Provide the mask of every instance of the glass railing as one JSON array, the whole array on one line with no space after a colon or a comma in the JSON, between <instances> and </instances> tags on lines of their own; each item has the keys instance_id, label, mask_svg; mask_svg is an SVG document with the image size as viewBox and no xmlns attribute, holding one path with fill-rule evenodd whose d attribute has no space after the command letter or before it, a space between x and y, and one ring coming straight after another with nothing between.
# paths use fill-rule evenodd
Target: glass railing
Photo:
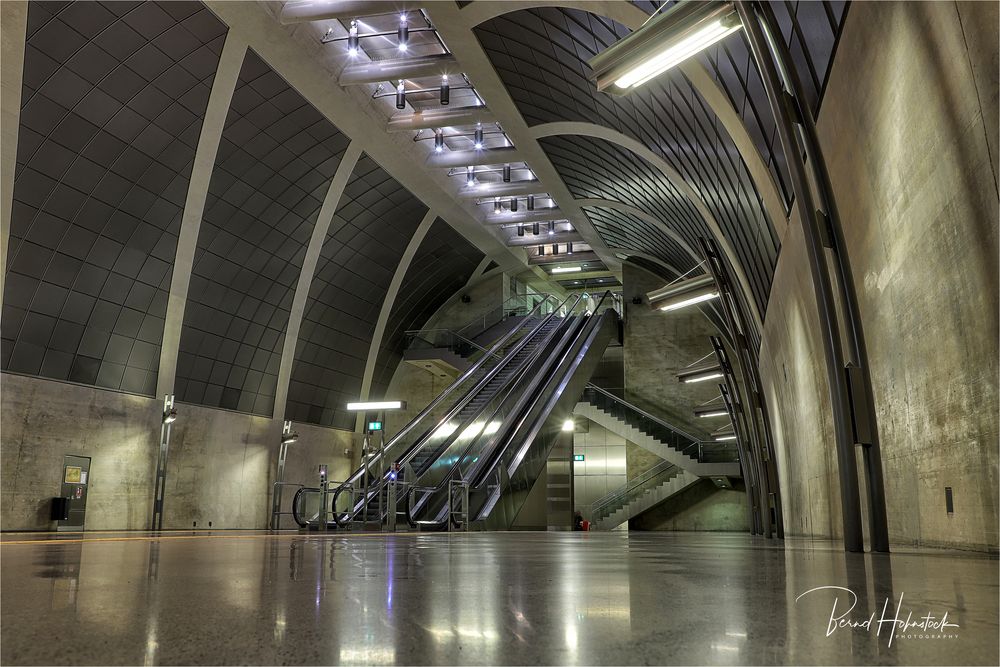
<instances>
[{"instance_id":1,"label":"glass railing","mask_svg":"<svg viewBox=\"0 0 1000 667\"><path fill-rule=\"evenodd\" d=\"M494 326L499 324L512 317L523 317L534 311L535 316L544 317L558 310L559 306L558 300L547 294L519 294L510 297L498 306L473 319L457 329L456 333L471 338Z\"/></svg>"},{"instance_id":2,"label":"glass railing","mask_svg":"<svg viewBox=\"0 0 1000 667\"><path fill-rule=\"evenodd\" d=\"M660 486L681 473L681 469L667 461L663 461L651 468L622 486L599 499L590 505L590 520L595 523L609 516L616 511L634 501L648 491Z\"/></svg>"}]
</instances>

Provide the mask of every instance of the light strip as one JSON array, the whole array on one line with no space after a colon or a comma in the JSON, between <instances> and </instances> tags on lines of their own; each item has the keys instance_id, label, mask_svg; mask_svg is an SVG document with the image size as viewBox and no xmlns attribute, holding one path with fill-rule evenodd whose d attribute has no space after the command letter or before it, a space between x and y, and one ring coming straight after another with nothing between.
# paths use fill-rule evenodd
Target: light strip
<instances>
[{"instance_id":1,"label":"light strip","mask_svg":"<svg viewBox=\"0 0 1000 667\"><path fill-rule=\"evenodd\" d=\"M734 435L729 435L725 436L718 436L714 437L715 442L716 441L729 441L736 440L738 436Z\"/></svg>"},{"instance_id":2,"label":"light strip","mask_svg":"<svg viewBox=\"0 0 1000 667\"><path fill-rule=\"evenodd\" d=\"M405 408L405 402L401 401L376 401L372 402L357 402L347 403L347 411L367 411L384 410L401 409Z\"/></svg>"},{"instance_id":3,"label":"light strip","mask_svg":"<svg viewBox=\"0 0 1000 667\"><path fill-rule=\"evenodd\" d=\"M719 297L718 291L700 295L683 301L667 305L660 308L661 311L668 311L680 309L692 305L713 299Z\"/></svg>"},{"instance_id":4,"label":"light strip","mask_svg":"<svg viewBox=\"0 0 1000 667\"><path fill-rule=\"evenodd\" d=\"M679 43L668 47L616 80L615 85L621 88L639 86L741 28L742 24L738 22L732 26L725 26L720 18Z\"/></svg>"},{"instance_id":5,"label":"light strip","mask_svg":"<svg viewBox=\"0 0 1000 667\"><path fill-rule=\"evenodd\" d=\"M552 274L559 273L566 273L579 272L583 269L578 266L573 267L554 267L551 271Z\"/></svg>"},{"instance_id":6,"label":"light strip","mask_svg":"<svg viewBox=\"0 0 1000 667\"><path fill-rule=\"evenodd\" d=\"M719 372L715 372L707 375L702 375L694 376L681 380L681 382L686 383L692 383L706 381L712 379L719 378L723 377L723 373Z\"/></svg>"},{"instance_id":7,"label":"light strip","mask_svg":"<svg viewBox=\"0 0 1000 667\"><path fill-rule=\"evenodd\" d=\"M713 417L728 416L728 412L724 410L719 410L721 411L700 413L696 415L700 418L708 418Z\"/></svg>"}]
</instances>

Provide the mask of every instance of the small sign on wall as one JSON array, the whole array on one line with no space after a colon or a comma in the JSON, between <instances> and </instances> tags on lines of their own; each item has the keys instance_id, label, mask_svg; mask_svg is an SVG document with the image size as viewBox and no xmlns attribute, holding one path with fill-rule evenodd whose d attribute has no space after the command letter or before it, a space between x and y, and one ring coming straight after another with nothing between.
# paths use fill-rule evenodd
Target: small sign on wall
<instances>
[{"instance_id":1,"label":"small sign on wall","mask_svg":"<svg viewBox=\"0 0 1000 667\"><path fill-rule=\"evenodd\" d=\"M81 483L81 478L82 468L77 466L66 466L65 468L64 483L71 484L76 484Z\"/></svg>"}]
</instances>

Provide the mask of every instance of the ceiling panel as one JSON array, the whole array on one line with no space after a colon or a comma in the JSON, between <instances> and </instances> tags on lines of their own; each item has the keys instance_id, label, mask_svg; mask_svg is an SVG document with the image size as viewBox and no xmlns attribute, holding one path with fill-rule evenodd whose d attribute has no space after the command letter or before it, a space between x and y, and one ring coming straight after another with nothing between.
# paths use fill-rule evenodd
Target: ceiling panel
<instances>
[{"instance_id":1,"label":"ceiling panel","mask_svg":"<svg viewBox=\"0 0 1000 667\"><path fill-rule=\"evenodd\" d=\"M2 318L2 366L5 370L150 395L155 392L161 340L178 232L200 129L225 36L225 26L199 2L139 3L29 2L27 34L12 220Z\"/></svg>"},{"instance_id":2,"label":"ceiling panel","mask_svg":"<svg viewBox=\"0 0 1000 667\"><path fill-rule=\"evenodd\" d=\"M428 231L407 270L391 310L376 363L371 395L375 399L384 397L394 373L401 359L405 343L405 331L421 329L439 307L467 283L485 255L439 217Z\"/></svg>"},{"instance_id":3,"label":"ceiling panel","mask_svg":"<svg viewBox=\"0 0 1000 667\"><path fill-rule=\"evenodd\" d=\"M286 410L286 419L348 429L354 429L354 415L345 410L346 402L359 398L369 347L383 302L398 263L427 208L369 157L363 154L346 186L320 257L303 318L293 366Z\"/></svg>"},{"instance_id":4,"label":"ceiling panel","mask_svg":"<svg viewBox=\"0 0 1000 667\"><path fill-rule=\"evenodd\" d=\"M176 394L179 401L264 415L272 414L278 371L291 304L304 256L321 206L349 140L252 51L247 50L224 129L210 185L195 256L178 357Z\"/></svg>"}]
</instances>

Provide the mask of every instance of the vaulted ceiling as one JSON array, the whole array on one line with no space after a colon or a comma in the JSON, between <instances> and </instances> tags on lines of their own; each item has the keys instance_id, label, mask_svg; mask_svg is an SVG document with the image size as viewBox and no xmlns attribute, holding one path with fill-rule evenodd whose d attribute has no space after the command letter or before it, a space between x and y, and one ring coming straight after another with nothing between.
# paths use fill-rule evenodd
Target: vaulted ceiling
<instances>
[{"instance_id":1,"label":"vaulted ceiling","mask_svg":"<svg viewBox=\"0 0 1000 667\"><path fill-rule=\"evenodd\" d=\"M791 198L786 168L758 75L741 34L732 36L687 65L622 98L597 92L586 61L636 28L658 3L560 2L399 3L402 16L377 3L347 3L360 14L344 14L334 1L322 15L295 14L282 2L31 2L27 10L10 234L5 250L1 362L3 370L147 395L172 391L180 401L345 428L353 427L346 400L385 393L408 330L418 328L489 259L561 290L575 287L550 278L552 268L595 256L608 270L588 278L588 289L617 284L620 261L633 261L670 279L699 265L699 237L715 237L759 320L765 311ZM840 2L774 2L774 7L814 108L818 108L847 5ZM407 28L406 49L398 48L401 17ZM444 73L449 87L448 105L441 105ZM360 38L349 39L353 19Z\"/></svg>"}]
</instances>

